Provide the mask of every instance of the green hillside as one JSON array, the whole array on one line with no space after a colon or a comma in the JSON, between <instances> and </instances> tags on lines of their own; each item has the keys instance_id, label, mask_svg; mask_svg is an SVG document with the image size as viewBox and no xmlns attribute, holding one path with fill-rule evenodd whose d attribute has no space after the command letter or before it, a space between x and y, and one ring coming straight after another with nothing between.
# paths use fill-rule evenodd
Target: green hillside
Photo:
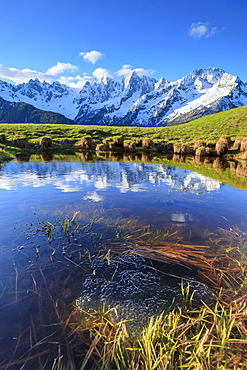
<instances>
[{"instance_id":1,"label":"green hillside","mask_svg":"<svg viewBox=\"0 0 247 370\"><path fill-rule=\"evenodd\" d=\"M222 135L229 135L233 141L237 137L247 137L247 106L241 107L226 111L207 116L190 122L182 125L174 126L166 128L166 134L169 140L178 139L182 142L205 140L206 141L216 141Z\"/></svg>"},{"instance_id":2,"label":"green hillside","mask_svg":"<svg viewBox=\"0 0 247 370\"><path fill-rule=\"evenodd\" d=\"M167 127L130 127L98 126L70 125L62 124L0 124L0 134L5 134L7 139L11 141L14 136L26 137L30 141L38 140L42 136L49 136L54 140L61 142L65 139L74 144L84 135L90 134L96 143L105 138L117 135L122 135L124 139L128 140L146 137L155 140L164 140L168 142L185 143L192 143L198 141L214 142L218 140L221 135L229 135L233 141L237 137L247 137L247 106L238 108L204 117L188 123L180 125Z\"/></svg>"}]
</instances>

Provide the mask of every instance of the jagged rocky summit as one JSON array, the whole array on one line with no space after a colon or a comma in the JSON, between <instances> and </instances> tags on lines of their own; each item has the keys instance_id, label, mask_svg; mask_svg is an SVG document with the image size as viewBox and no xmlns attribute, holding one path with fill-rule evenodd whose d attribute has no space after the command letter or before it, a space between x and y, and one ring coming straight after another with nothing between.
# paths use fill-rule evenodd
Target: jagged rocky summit
<instances>
[{"instance_id":1,"label":"jagged rocky summit","mask_svg":"<svg viewBox=\"0 0 247 370\"><path fill-rule=\"evenodd\" d=\"M30 122L30 105L41 111L58 114L57 118L53 117L54 123L69 123L74 122L80 124L113 125L126 126L161 126L181 124L200 117L242 106L247 104L247 84L243 82L237 77L227 73L220 68L209 68L205 69L198 69L172 83L163 78L158 81L147 76L138 76L135 71L120 82L110 78L104 78L86 82L81 90L69 87L58 82L49 83L32 80L26 83L15 85L0 80L0 122L17 122L14 113L10 115L6 113L6 102L19 103L21 102L27 104L19 121L20 122ZM46 117L39 118L37 122L34 114L32 123L42 123Z\"/></svg>"}]
</instances>

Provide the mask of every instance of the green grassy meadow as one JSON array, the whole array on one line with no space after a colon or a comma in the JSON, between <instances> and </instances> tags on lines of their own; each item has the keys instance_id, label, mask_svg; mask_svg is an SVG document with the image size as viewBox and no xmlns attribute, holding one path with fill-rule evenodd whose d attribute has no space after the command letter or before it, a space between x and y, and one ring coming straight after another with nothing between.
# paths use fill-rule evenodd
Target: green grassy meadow
<instances>
[{"instance_id":1,"label":"green grassy meadow","mask_svg":"<svg viewBox=\"0 0 247 370\"><path fill-rule=\"evenodd\" d=\"M181 125L165 127L131 127L99 126L70 125L62 124L0 124L0 134L5 134L8 141L12 140L14 136L27 138L29 142L34 142L45 136L49 136L58 143L62 143L66 140L67 144L76 145L82 136L90 135L96 144L101 142L104 139L118 135L122 136L124 140L131 140L141 138L148 138L155 141L162 140L168 142L189 144L198 141L204 141L208 143L217 141L221 135L229 135L233 141L238 137L247 137L247 106L238 108L204 117L194 121Z\"/></svg>"}]
</instances>

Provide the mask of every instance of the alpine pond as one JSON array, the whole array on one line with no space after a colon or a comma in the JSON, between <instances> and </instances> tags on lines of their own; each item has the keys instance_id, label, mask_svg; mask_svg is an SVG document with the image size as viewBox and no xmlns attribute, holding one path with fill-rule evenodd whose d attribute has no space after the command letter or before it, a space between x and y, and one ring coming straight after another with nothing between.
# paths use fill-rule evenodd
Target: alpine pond
<instances>
[{"instance_id":1,"label":"alpine pond","mask_svg":"<svg viewBox=\"0 0 247 370\"><path fill-rule=\"evenodd\" d=\"M196 267L188 265L183 256L175 263L169 263L149 256L149 250L158 245L175 251L183 246L193 261L197 253L217 253L217 240L224 231L244 230L247 202L246 191L188 169L170 164L160 164L161 160L154 162L118 160L92 157L87 161L79 156L44 158L33 156L12 161L2 166L0 170L0 195L1 229L0 252L1 268L0 272L1 316L0 368L14 368L18 364L24 368L32 368L32 361L41 361L43 354L47 359L47 367L58 354L58 344L68 333L59 327L59 321L67 322L75 306L90 314L98 310L112 310L115 320L131 320L127 328L136 335L137 327L147 323L147 318L168 310L175 305L184 305L181 289L189 285L196 291L195 302L203 300L209 302L215 297L206 282L197 274ZM247 179L241 178L241 187L245 188L244 183Z\"/></svg>"}]
</instances>

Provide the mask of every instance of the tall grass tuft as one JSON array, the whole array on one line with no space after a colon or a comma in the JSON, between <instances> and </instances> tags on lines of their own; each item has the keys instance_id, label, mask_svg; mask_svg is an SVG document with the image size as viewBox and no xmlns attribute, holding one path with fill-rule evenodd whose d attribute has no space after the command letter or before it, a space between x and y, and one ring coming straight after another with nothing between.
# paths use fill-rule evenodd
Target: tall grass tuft
<instances>
[{"instance_id":1,"label":"tall grass tuft","mask_svg":"<svg viewBox=\"0 0 247 370\"><path fill-rule=\"evenodd\" d=\"M246 324L244 320L246 313L242 308L236 306L236 302L230 305L226 305L220 296L211 308L204 303L200 309L187 308L186 310L177 309L164 316L152 317L148 325L137 337L133 337L128 333L124 322L113 323L108 315L103 315L92 320L92 326L88 329L90 333L90 343L81 368L83 370L87 366L92 369L128 369L139 370L154 369L163 370L186 369L190 370L201 369L205 370L220 369L234 369L245 370L247 365L246 343ZM84 329L85 336L82 340L87 340Z\"/></svg>"}]
</instances>

